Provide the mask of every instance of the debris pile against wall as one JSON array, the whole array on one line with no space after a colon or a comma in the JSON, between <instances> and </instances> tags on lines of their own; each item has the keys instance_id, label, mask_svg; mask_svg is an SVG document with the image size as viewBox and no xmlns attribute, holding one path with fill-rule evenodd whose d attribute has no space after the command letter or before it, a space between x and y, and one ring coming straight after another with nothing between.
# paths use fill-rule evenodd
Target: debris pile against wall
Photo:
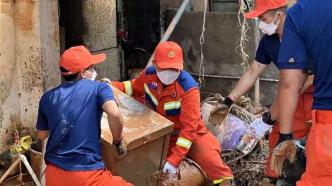
<instances>
[{"instance_id":1,"label":"debris pile against wall","mask_svg":"<svg viewBox=\"0 0 332 186\"><path fill-rule=\"evenodd\" d=\"M205 122L207 127L218 139L220 142L220 138L225 132L224 121L228 114L232 114L246 123L249 124L264 112L267 109L257 105L248 98L242 96L237 103L229 110L229 108L223 104L222 105L224 98L220 94L216 94L209 97L202 102L201 110L203 119ZM250 153L245 154L237 150L224 150L222 153L222 157L226 164L230 166L233 171L235 179L235 184L238 186L244 185L243 186L249 185L251 186L260 185L265 177L263 172L265 164L264 164L268 154L268 141L262 140L252 149Z\"/></svg>"}]
</instances>

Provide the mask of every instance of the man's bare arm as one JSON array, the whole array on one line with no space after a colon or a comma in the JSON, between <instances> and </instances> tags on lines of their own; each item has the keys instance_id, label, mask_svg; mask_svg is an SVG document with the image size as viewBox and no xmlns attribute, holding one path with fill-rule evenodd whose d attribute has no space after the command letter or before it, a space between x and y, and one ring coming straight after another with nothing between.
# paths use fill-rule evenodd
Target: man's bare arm
<instances>
[{"instance_id":1,"label":"man's bare arm","mask_svg":"<svg viewBox=\"0 0 332 186\"><path fill-rule=\"evenodd\" d=\"M304 83L305 79L305 75L302 70L298 69L284 69L286 70L281 70L280 75L280 79L278 91L278 105L280 126L280 133L285 134L290 134L292 131L292 124L294 113L296 109L299 95Z\"/></svg>"},{"instance_id":2,"label":"man's bare arm","mask_svg":"<svg viewBox=\"0 0 332 186\"><path fill-rule=\"evenodd\" d=\"M307 77L303 86L301 90L301 94L305 92L309 87L313 85L314 77L314 75L311 75L307 76Z\"/></svg>"},{"instance_id":3,"label":"man's bare arm","mask_svg":"<svg viewBox=\"0 0 332 186\"><path fill-rule=\"evenodd\" d=\"M48 136L48 130L38 130L37 133L37 138L41 140L42 141L44 141Z\"/></svg>"},{"instance_id":4,"label":"man's bare arm","mask_svg":"<svg viewBox=\"0 0 332 186\"><path fill-rule=\"evenodd\" d=\"M229 95L228 97L234 101L234 102L240 97L250 90L253 86L260 75L263 72L267 65L263 64L260 63L255 60L247 70L242 76L241 78Z\"/></svg>"},{"instance_id":5,"label":"man's bare arm","mask_svg":"<svg viewBox=\"0 0 332 186\"><path fill-rule=\"evenodd\" d=\"M110 101L105 102L102 107L103 111L108 115L108 120L109 126L111 130L113 138L115 141L121 140L122 136L123 124L123 120L122 115L117 104L114 100L110 100Z\"/></svg>"}]
</instances>

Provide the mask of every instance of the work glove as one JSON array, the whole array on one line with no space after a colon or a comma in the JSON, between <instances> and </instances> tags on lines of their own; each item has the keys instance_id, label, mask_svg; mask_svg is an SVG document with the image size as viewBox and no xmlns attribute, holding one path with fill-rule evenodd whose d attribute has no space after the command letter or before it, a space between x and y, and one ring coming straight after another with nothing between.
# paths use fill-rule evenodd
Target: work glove
<instances>
[{"instance_id":1,"label":"work glove","mask_svg":"<svg viewBox=\"0 0 332 186\"><path fill-rule=\"evenodd\" d=\"M163 168L163 173L173 174L171 175L173 175L177 173L177 168L176 168L172 165L170 163L166 162Z\"/></svg>"},{"instance_id":2,"label":"work glove","mask_svg":"<svg viewBox=\"0 0 332 186\"><path fill-rule=\"evenodd\" d=\"M42 152L43 144L41 140L39 139L36 140L36 141L30 144L30 149L31 149L38 152Z\"/></svg>"},{"instance_id":3,"label":"work glove","mask_svg":"<svg viewBox=\"0 0 332 186\"><path fill-rule=\"evenodd\" d=\"M306 139L304 138L305 139L294 140L294 144L295 143L297 148L296 151L296 158L295 162L291 163L287 160L286 159L283 165L282 176L279 180L281 180L288 185L296 185L296 182L299 181L302 175L305 171L306 163L305 149Z\"/></svg>"},{"instance_id":4,"label":"work glove","mask_svg":"<svg viewBox=\"0 0 332 186\"><path fill-rule=\"evenodd\" d=\"M229 111L230 108L233 103L232 99L231 99L228 97L226 97L222 103L218 105L212 110L210 115L209 118L209 122L215 125L221 125L227 115L228 115Z\"/></svg>"},{"instance_id":5,"label":"work glove","mask_svg":"<svg viewBox=\"0 0 332 186\"><path fill-rule=\"evenodd\" d=\"M223 104L230 108L234 102L231 98L227 97L226 97L223 102Z\"/></svg>"},{"instance_id":6,"label":"work glove","mask_svg":"<svg viewBox=\"0 0 332 186\"><path fill-rule=\"evenodd\" d=\"M265 112L263 115L252 122L249 127L250 129L251 134L257 138L257 139L261 139L265 136L266 132L267 132L272 128L275 123L276 122L271 119L271 115L269 112Z\"/></svg>"},{"instance_id":7,"label":"work glove","mask_svg":"<svg viewBox=\"0 0 332 186\"><path fill-rule=\"evenodd\" d=\"M114 140L113 143L113 147L116 153L116 155L115 153L116 159L120 159L124 157L127 153L127 145L123 139L122 137L120 140Z\"/></svg>"},{"instance_id":8,"label":"work glove","mask_svg":"<svg viewBox=\"0 0 332 186\"><path fill-rule=\"evenodd\" d=\"M282 171L284 163L286 159L291 163L293 163L296 159L296 152L297 148L295 142L294 142L292 134L280 134L280 135L277 147L274 149L271 160L271 168L279 177L282 173Z\"/></svg>"}]
</instances>

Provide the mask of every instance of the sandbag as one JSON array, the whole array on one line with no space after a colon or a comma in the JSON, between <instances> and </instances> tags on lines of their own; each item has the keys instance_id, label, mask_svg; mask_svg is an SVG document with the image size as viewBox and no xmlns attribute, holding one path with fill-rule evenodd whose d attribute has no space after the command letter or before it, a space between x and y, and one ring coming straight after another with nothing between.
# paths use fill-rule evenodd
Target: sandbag
<instances>
[{"instance_id":1,"label":"sandbag","mask_svg":"<svg viewBox=\"0 0 332 186\"><path fill-rule=\"evenodd\" d=\"M202 170L199 165L192 160L187 158L185 158L181 163L178 168L178 172L175 176L171 177L168 175L162 174L159 173L158 179L161 180L162 185L165 186L205 186L208 180L206 175Z\"/></svg>"}]
</instances>

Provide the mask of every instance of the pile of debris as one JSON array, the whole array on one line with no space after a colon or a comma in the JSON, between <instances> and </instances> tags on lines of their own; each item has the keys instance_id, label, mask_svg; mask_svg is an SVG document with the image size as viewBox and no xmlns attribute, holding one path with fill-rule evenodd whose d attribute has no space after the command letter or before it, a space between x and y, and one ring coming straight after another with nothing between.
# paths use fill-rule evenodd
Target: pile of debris
<instances>
[{"instance_id":1,"label":"pile of debris","mask_svg":"<svg viewBox=\"0 0 332 186\"><path fill-rule=\"evenodd\" d=\"M34 158L30 154L30 146L33 142L32 133L30 129L26 128L20 128L16 129L13 129L12 137L8 139L7 143L12 146L8 150L0 154L0 185L28 185L26 186L34 185L34 181L40 185L37 177L34 172L36 169L31 167L31 160Z\"/></svg>"},{"instance_id":2,"label":"pile of debris","mask_svg":"<svg viewBox=\"0 0 332 186\"><path fill-rule=\"evenodd\" d=\"M233 171L235 179L235 183L237 186L246 185L256 186L261 184L265 177L263 172L266 158L268 155L268 141L264 139L256 142L248 152L244 153L237 149L225 149L223 146L225 138L225 133L227 133L227 125L236 130L240 124L238 124L235 128L233 123L228 123L227 118L230 116L234 117L231 122L245 123L248 126L253 121L261 115L267 109L255 104L249 99L251 98L241 97L237 103L230 108L223 104L224 97L223 98L219 93L209 97L202 102L201 109L203 119L205 122L208 129L218 138L223 150L222 157L226 164L230 166Z\"/></svg>"}]
</instances>

